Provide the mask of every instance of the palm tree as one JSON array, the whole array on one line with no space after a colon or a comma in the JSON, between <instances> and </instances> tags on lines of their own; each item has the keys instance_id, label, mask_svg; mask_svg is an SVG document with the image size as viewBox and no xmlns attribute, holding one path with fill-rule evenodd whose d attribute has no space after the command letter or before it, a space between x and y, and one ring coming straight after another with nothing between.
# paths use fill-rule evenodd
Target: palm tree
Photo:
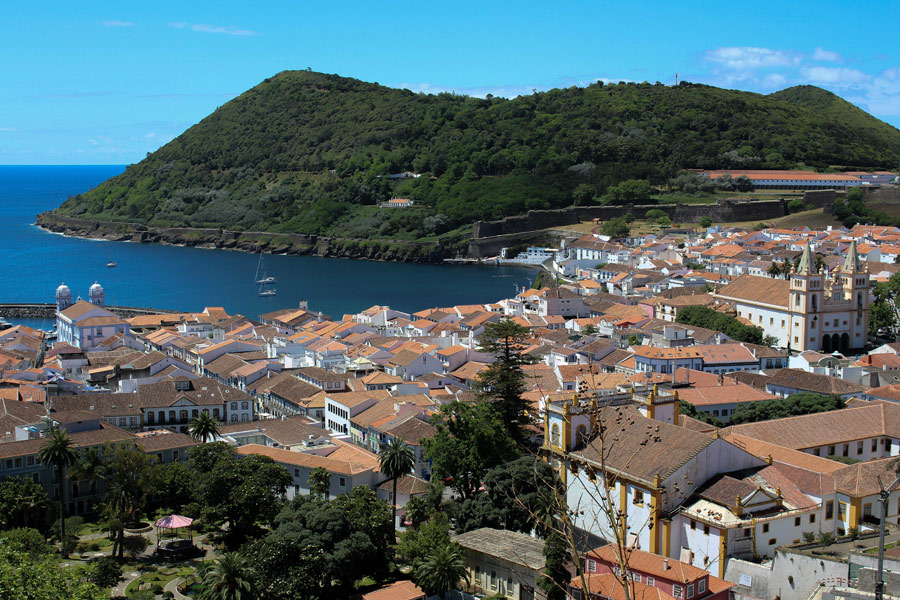
<instances>
[{"instance_id":1,"label":"palm tree","mask_svg":"<svg viewBox=\"0 0 900 600\"><path fill-rule=\"evenodd\" d=\"M61 553L66 556L65 516L66 494L66 468L75 463L77 456L73 448L73 443L64 429L54 426L49 429L47 437L38 452L38 459L41 464L56 467L60 493L59 504Z\"/></svg>"},{"instance_id":2,"label":"palm tree","mask_svg":"<svg viewBox=\"0 0 900 600\"><path fill-rule=\"evenodd\" d=\"M777 278L781 275L782 271L782 267L778 262L773 260L767 270L768 274L773 278Z\"/></svg>"},{"instance_id":3,"label":"palm tree","mask_svg":"<svg viewBox=\"0 0 900 600\"><path fill-rule=\"evenodd\" d=\"M78 479L88 480L90 487L91 501L93 502L96 493L97 481L103 479L106 465L105 457L101 448L95 446L87 448L81 452L72 470L72 476Z\"/></svg>"},{"instance_id":4,"label":"palm tree","mask_svg":"<svg viewBox=\"0 0 900 600\"><path fill-rule=\"evenodd\" d=\"M311 497L312 496L326 500L330 497L331 477L331 473L322 467L317 467L310 472L308 479L308 485Z\"/></svg>"},{"instance_id":5,"label":"palm tree","mask_svg":"<svg viewBox=\"0 0 900 600\"><path fill-rule=\"evenodd\" d=\"M219 436L219 431L217 421L206 411L202 412L190 422L189 427L190 436L195 440L205 442L213 440Z\"/></svg>"},{"instance_id":6,"label":"palm tree","mask_svg":"<svg viewBox=\"0 0 900 600\"><path fill-rule=\"evenodd\" d=\"M447 592L457 587L461 580L468 584L468 573L462 553L461 547L457 544L436 546L426 554L425 559L415 572L415 582L429 595L439 594L442 600L444 600Z\"/></svg>"},{"instance_id":7,"label":"palm tree","mask_svg":"<svg viewBox=\"0 0 900 600\"><path fill-rule=\"evenodd\" d=\"M381 449L379 453L380 465L380 471L388 478L393 480L392 522L395 529L396 527L397 483L400 476L408 473L414 468L415 458L412 448L398 438L392 438Z\"/></svg>"},{"instance_id":8,"label":"palm tree","mask_svg":"<svg viewBox=\"0 0 900 600\"><path fill-rule=\"evenodd\" d=\"M200 596L200 600L238 600L254 598L251 579L252 574L243 556L237 553L226 553L219 559L215 560L212 566L203 577L203 590Z\"/></svg>"}]
</instances>

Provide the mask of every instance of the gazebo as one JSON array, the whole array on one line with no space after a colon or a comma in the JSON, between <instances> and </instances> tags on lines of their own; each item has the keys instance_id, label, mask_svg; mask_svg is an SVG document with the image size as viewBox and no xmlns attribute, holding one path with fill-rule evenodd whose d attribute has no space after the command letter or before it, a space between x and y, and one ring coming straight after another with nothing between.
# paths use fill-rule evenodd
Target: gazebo
<instances>
[{"instance_id":1,"label":"gazebo","mask_svg":"<svg viewBox=\"0 0 900 600\"><path fill-rule=\"evenodd\" d=\"M157 540L156 549L157 553L172 554L177 554L194 548L192 532L191 526L194 519L187 517L174 514L158 519L155 524L157 531ZM162 544L162 530L170 530L174 533L169 540ZM177 535L178 529L188 528L190 537L186 539Z\"/></svg>"}]
</instances>

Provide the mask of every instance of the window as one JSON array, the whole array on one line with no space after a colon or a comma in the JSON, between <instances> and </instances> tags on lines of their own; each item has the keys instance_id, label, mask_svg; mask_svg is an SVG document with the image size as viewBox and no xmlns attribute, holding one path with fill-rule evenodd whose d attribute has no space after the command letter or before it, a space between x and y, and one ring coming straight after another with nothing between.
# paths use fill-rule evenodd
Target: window
<instances>
[{"instance_id":1,"label":"window","mask_svg":"<svg viewBox=\"0 0 900 600\"><path fill-rule=\"evenodd\" d=\"M877 449L878 442L877 438L871 440L871 451L876 453Z\"/></svg>"},{"instance_id":2,"label":"window","mask_svg":"<svg viewBox=\"0 0 900 600\"><path fill-rule=\"evenodd\" d=\"M768 533L769 531L769 523L764 523L762 527L762 532L764 533Z\"/></svg>"},{"instance_id":3,"label":"window","mask_svg":"<svg viewBox=\"0 0 900 600\"><path fill-rule=\"evenodd\" d=\"M794 525L795 527L799 527L801 524L801 519L799 516L794 518Z\"/></svg>"},{"instance_id":4,"label":"window","mask_svg":"<svg viewBox=\"0 0 900 600\"><path fill-rule=\"evenodd\" d=\"M825 507L825 519L828 520L833 519L834 513L834 501L827 501Z\"/></svg>"},{"instance_id":5,"label":"window","mask_svg":"<svg viewBox=\"0 0 900 600\"><path fill-rule=\"evenodd\" d=\"M346 483L346 481L344 477L340 477L342 478L339 478L339 486L341 487L345 487Z\"/></svg>"},{"instance_id":6,"label":"window","mask_svg":"<svg viewBox=\"0 0 900 600\"><path fill-rule=\"evenodd\" d=\"M241 408L242 410L246 410L249 409L249 402L245 401L241 402Z\"/></svg>"},{"instance_id":7,"label":"window","mask_svg":"<svg viewBox=\"0 0 900 600\"><path fill-rule=\"evenodd\" d=\"M743 532L744 538L750 538L752 535L752 529L750 528L744 528Z\"/></svg>"},{"instance_id":8,"label":"window","mask_svg":"<svg viewBox=\"0 0 900 600\"><path fill-rule=\"evenodd\" d=\"M237 410L238 408L238 403L236 402L231 402L231 410Z\"/></svg>"},{"instance_id":9,"label":"window","mask_svg":"<svg viewBox=\"0 0 900 600\"><path fill-rule=\"evenodd\" d=\"M833 456L835 453L835 445L834 447L833 445L828 447L828 456Z\"/></svg>"},{"instance_id":10,"label":"window","mask_svg":"<svg viewBox=\"0 0 900 600\"><path fill-rule=\"evenodd\" d=\"M845 444L843 445L842 454L845 458L846 457L849 455L849 444Z\"/></svg>"},{"instance_id":11,"label":"window","mask_svg":"<svg viewBox=\"0 0 900 600\"><path fill-rule=\"evenodd\" d=\"M187 421L188 419L188 410L184 409L179 411L179 419L182 421Z\"/></svg>"},{"instance_id":12,"label":"window","mask_svg":"<svg viewBox=\"0 0 900 600\"><path fill-rule=\"evenodd\" d=\"M706 592L706 581L705 579L701 579L697 584L698 588L698 594L702 594Z\"/></svg>"},{"instance_id":13,"label":"window","mask_svg":"<svg viewBox=\"0 0 900 600\"><path fill-rule=\"evenodd\" d=\"M771 546L776 544L776 538L770 538L767 544Z\"/></svg>"},{"instance_id":14,"label":"window","mask_svg":"<svg viewBox=\"0 0 900 600\"><path fill-rule=\"evenodd\" d=\"M680 585L673 585L673 596L676 598L683 598L683 587Z\"/></svg>"},{"instance_id":15,"label":"window","mask_svg":"<svg viewBox=\"0 0 900 600\"><path fill-rule=\"evenodd\" d=\"M708 524L704 524L704 533L705 535L709 535L710 531L710 527Z\"/></svg>"},{"instance_id":16,"label":"window","mask_svg":"<svg viewBox=\"0 0 900 600\"><path fill-rule=\"evenodd\" d=\"M588 570L588 572L593 573L597 572L596 571L597 563L595 560L590 560L590 558L587 562Z\"/></svg>"},{"instance_id":17,"label":"window","mask_svg":"<svg viewBox=\"0 0 900 600\"><path fill-rule=\"evenodd\" d=\"M863 514L866 516L871 516L872 507L872 503L868 503L863 506Z\"/></svg>"},{"instance_id":18,"label":"window","mask_svg":"<svg viewBox=\"0 0 900 600\"><path fill-rule=\"evenodd\" d=\"M642 506L644 501L643 492L642 490L635 489L633 497L633 504Z\"/></svg>"},{"instance_id":19,"label":"window","mask_svg":"<svg viewBox=\"0 0 900 600\"><path fill-rule=\"evenodd\" d=\"M843 502L839 502L839 511L838 518L841 520L845 520L847 512L847 507L848 507L847 503Z\"/></svg>"},{"instance_id":20,"label":"window","mask_svg":"<svg viewBox=\"0 0 900 600\"><path fill-rule=\"evenodd\" d=\"M496 590L497 588L497 578L496 571L491 571L490 582L490 586L492 590Z\"/></svg>"},{"instance_id":21,"label":"window","mask_svg":"<svg viewBox=\"0 0 900 600\"><path fill-rule=\"evenodd\" d=\"M809 523L812 524L816 522L816 514L814 513L809 515Z\"/></svg>"},{"instance_id":22,"label":"window","mask_svg":"<svg viewBox=\"0 0 900 600\"><path fill-rule=\"evenodd\" d=\"M654 577L648 576L646 580L646 584L651 587L652 587L655 585L655 581Z\"/></svg>"},{"instance_id":23,"label":"window","mask_svg":"<svg viewBox=\"0 0 900 600\"><path fill-rule=\"evenodd\" d=\"M558 423L554 423L551 428L550 445L559 447L560 443L560 428Z\"/></svg>"},{"instance_id":24,"label":"window","mask_svg":"<svg viewBox=\"0 0 900 600\"><path fill-rule=\"evenodd\" d=\"M813 451L813 454L816 456L820 456L820 450L819 448L815 448Z\"/></svg>"},{"instance_id":25,"label":"window","mask_svg":"<svg viewBox=\"0 0 900 600\"><path fill-rule=\"evenodd\" d=\"M179 460L179 451L177 450L173 450L173 460Z\"/></svg>"},{"instance_id":26,"label":"window","mask_svg":"<svg viewBox=\"0 0 900 600\"><path fill-rule=\"evenodd\" d=\"M690 528L691 530L695 530L696 528L696 522L693 520L691 520L690 523Z\"/></svg>"},{"instance_id":27,"label":"window","mask_svg":"<svg viewBox=\"0 0 900 600\"><path fill-rule=\"evenodd\" d=\"M147 414L147 424L149 425L153 425L155 421L155 415L152 411Z\"/></svg>"},{"instance_id":28,"label":"window","mask_svg":"<svg viewBox=\"0 0 900 600\"><path fill-rule=\"evenodd\" d=\"M687 586L686 597L691 599L694 595L694 584L690 584Z\"/></svg>"}]
</instances>

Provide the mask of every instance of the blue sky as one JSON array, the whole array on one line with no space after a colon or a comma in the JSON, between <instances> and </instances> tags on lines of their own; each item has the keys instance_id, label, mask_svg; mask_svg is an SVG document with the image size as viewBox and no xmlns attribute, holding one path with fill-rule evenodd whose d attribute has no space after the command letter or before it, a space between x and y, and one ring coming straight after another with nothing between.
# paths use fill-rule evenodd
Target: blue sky
<instances>
[{"instance_id":1,"label":"blue sky","mask_svg":"<svg viewBox=\"0 0 900 600\"><path fill-rule=\"evenodd\" d=\"M599 79L673 82L675 78L765 93L804 82L827 88L895 126L900 126L900 46L890 29L900 20L900 2L821 2L581 2L369 2L245 2L22 2L0 1L0 164L123 164L136 162L241 92L282 70L308 68L425 92L450 90L476 95L514 95L556 87L588 84Z\"/></svg>"}]
</instances>

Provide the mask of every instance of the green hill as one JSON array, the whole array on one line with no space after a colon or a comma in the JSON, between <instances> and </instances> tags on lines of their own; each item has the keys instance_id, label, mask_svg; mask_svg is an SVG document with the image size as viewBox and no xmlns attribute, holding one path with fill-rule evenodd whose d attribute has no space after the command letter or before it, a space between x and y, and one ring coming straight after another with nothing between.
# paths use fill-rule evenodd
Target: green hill
<instances>
[{"instance_id":1,"label":"green hill","mask_svg":"<svg viewBox=\"0 0 900 600\"><path fill-rule=\"evenodd\" d=\"M769 96L686 83L673 87L643 83L565 88L511 99L467 97L445 93L429 96L337 76L303 71L285 72L270 78L232 100L139 163L87 193L69 199L57 210L58 214L107 221L126 221L159 226L220 227L245 231L291 232L364 238L433 239L480 219L491 219L535 209L570 205L574 188L587 183L598 197L609 186L634 177L661 184L685 168L787 168L799 165L875 168L894 165L900 153L900 131L817 88L794 88ZM393 196L414 199L411 209L382 209L376 204ZM417 179L395 180L386 175L408 171L425 174Z\"/></svg>"},{"instance_id":2,"label":"green hill","mask_svg":"<svg viewBox=\"0 0 900 600\"><path fill-rule=\"evenodd\" d=\"M769 97L790 102L834 121L850 127L853 131L853 143L867 146L892 148L900 131L876 118L829 91L811 85L800 85L773 93ZM894 168L899 157L894 154L885 166ZM833 161L838 165L852 164Z\"/></svg>"}]
</instances>

